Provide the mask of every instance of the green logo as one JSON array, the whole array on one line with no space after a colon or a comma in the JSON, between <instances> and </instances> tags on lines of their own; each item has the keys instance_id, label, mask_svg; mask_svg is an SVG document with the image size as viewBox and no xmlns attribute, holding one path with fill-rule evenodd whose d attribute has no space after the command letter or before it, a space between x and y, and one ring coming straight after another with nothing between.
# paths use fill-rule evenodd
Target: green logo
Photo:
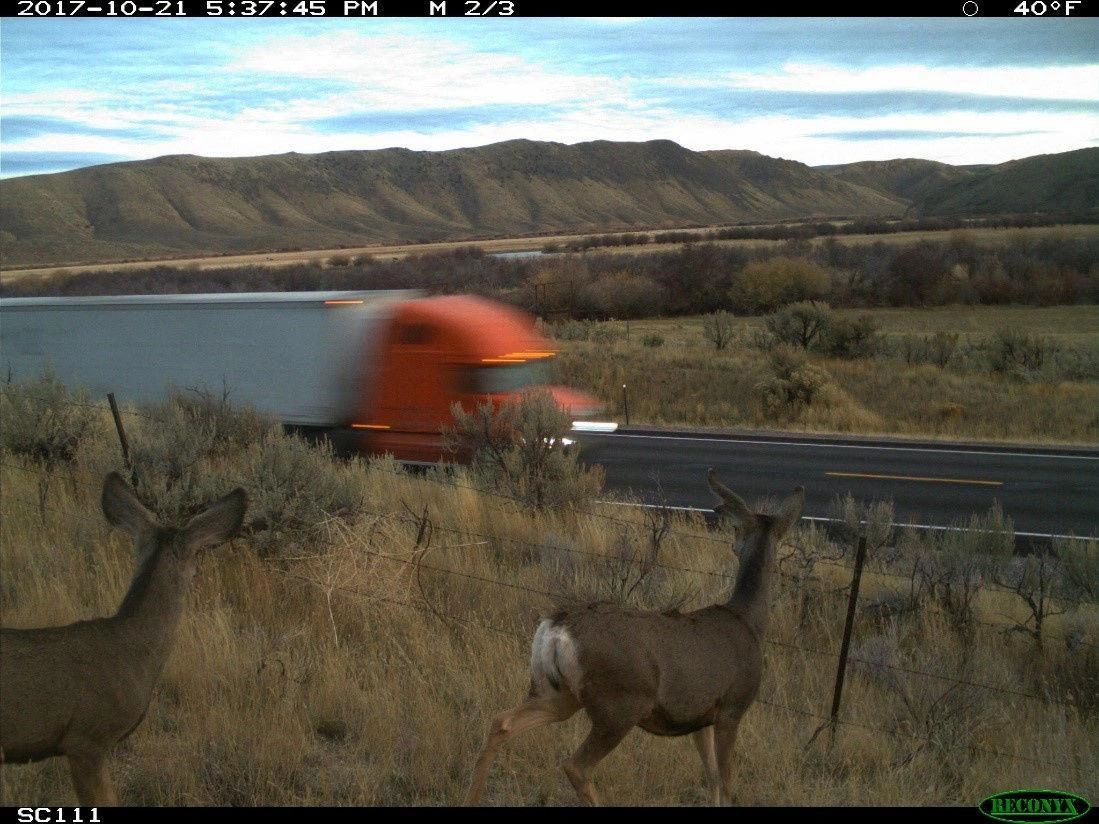
<instances>
[{"instance_id":1,"label":"green logo","mask_svg":"<svg viewBox=\"0 0 1099 824\"><path fill-rule=\"evenodd\" d=\"M996 821L1014 824L1059 824L1077 819L1087 814L1091 807L1087 799L1069 792L1044 789L1026 789L999 793L989 796L979 803L978 808L985 816Z\"/></svg>"}]
</instances>

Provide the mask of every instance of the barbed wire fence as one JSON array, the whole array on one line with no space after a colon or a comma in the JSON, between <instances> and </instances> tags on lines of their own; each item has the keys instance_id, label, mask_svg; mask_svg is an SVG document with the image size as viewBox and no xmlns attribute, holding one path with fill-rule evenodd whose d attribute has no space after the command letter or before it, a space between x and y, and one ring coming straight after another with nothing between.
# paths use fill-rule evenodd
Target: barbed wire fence
<instances>
[{"instance_id":1,"label":"barbed wire fence","mask_svg":"<svg viewBox=\"0 0 1099 824\"><path fill-rule=\"evenodd\" d=\"M384 518L416 528L413 557L381 552L364 545L355 548L366 555L410 566L416 576L419 600L407 600L323 581L272 565L265 567L286 580L317 589L327 595L363 599L425 613L451 626L478 629L526 645L530 635L480 618L446 612L431 601L418 579L422 570L491 587L498 587L545 599L548 605L560 602L562 593L425 562L426 551L435 535L449 536L460 542L445 545L450 548L503 544L542 552L546 544L436 523L424 503L421 514L359 510L360 515ZM832 566L852 575L851 583L839 591L821 590L821 594L848 602L840 651L828 651L769 637L765 642L778 654L798 654L836 663L831 711L827 714L759 698L757 703L777 711L818 722L805 747L810 746L822 730L841 727L863 729L883 736L907 738L925 745L933 743L928 737L900 729L890 729L841 717L843 681L852 663L872 672L886 670L932 681L1046 705L1055 705L1077 713L1078 705L1046 695L876 660L865 659L849 651L857 605L869 606L872 602L859 594L859 583L866 554L866 539L859 537L852 566L820 558L815 562ZM645 565L687 575L706 576L730 582L736 577L724 572L677 565L641 557L611 558L606 554L576 547L554 545L554 549L605 562ZM968 749L990 756L1084 774L1080 764L1060 763L974 745ZM525 502L517 497L423 474L415 479L463 490L525 506ZM690 541L705 541L728 546L731 537L669 528L668 534ZM42 499L30 500L4 493L2 502L39 512L60 511ZM636 521L578 508L575 513L632 528L640 527ZM48 468L0 461L0 467L33 475L48 472ZM122 420L113 402L111 408L121 444L127 443ZM1013 627L981 621L974 623L1001 631L1010 631ZM977 588L999 592L1013 592L1009 588L985 583ZM105 412L103 405L68 401L72 405ZM909 580L907 576L876 569L872 574ZM129 409L128 414L156 421L156 416ZM371 470L408 475L399 470L373 465ZM98 492L99 484L69 479ZM1065 600L1067 606L1095 605L1090 602ZM122 447L127 468L133 471L126 446Z\"/></svg>"}]
</instances>

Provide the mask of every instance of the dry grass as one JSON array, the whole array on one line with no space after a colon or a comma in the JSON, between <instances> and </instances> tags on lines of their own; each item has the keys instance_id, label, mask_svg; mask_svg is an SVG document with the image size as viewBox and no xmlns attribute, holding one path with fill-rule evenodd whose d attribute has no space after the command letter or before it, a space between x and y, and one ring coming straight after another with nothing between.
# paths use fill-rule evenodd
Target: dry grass
<instances>
[{"instance_id":1,"label":"dry grass","mask_svg":"<svg viewBox=\"0 0 1099 824\"><path fill-rule=\"evenodd\" d=\"M810 361L830 374L831 383L818 402L778 420L763 406L757 387L766 372L768 356L751 345L752 337L764 328L760 317L736 317L734 343L720 353L704 338L701 317L634 321L624 322L603 323L606 341L563 341L557 379L585 389L609 402L609 415L623 422L622 384L627 384L631 423L766 428L807 431L913 435L949 438L1041 442L1095 443L1099 438L1099 382L1052 379L1024 382L1003 376L876 357L854 361L813 355ZM1050 308L954 307L925 310L870 309L884 336L924 335L939 331L955 331L972 339L989 337L1002 328L1037 334L1096 359L1099 306L1075 306ZM665 341L660 347L645 346L645 338L656 335Z\"/></svg>"},{"instance_id":2,"label":"dry grass","mask_svg":"<svg viewBox=\"0 0 1099 824\"><path fill-rule=\"evenodd\" d=\"M492 715L525 695L530 632L552 600L539 592L611 597L637 569L623 559L643 550L648 532L642 513L618 507L606 510L620 522L583 514L531 513L510 502L405 473L383 460L354 475L364 506L355 519L326 521L311 545L260 556L244 538L203 559L174 648L145 720L113 758L112 769L122 800L145 805L429 805L457 803ZM748 805L969 804L1006 787L1049 786L1099 796L1098 720L1082 709L998 692L950 690L951 682L856 668L849 675L842 726L831 752L823 741L804 747L829 703L845 600L831 590L850 579L845 569L830 566L817 582L779 588L770 636L802 649L769 646L760 704L748 711L738 743L740 803ZM127 538L108 528L97 503L111 440L105 434L50 484L44 511L38 508L37 464L0 452L0 606L5 627L58 624L114 611L134 569ZM1032 692L1042 686L1042 673L1057 673L1073 655L1051 640L1041 652L1024 639L981 626L971 639L958 638L932 609L885 629L860 620L855 646L890 632L900 661L914 669ZM659 739L635 731L597 770L596 781L609 802L626 805L703 803L701 771L689 738ZM691 571L656 568L634 592L635 603L656 609L686 598L685 609L712 603L726 594L732 559L725 536L709 533L697 517L675 521L659 560ZM513 805L573 805L576 798L558 766L587 733L581 717L522 737L500 756L489 779L486 802ZM0 782L0 804L53 805L74 802L66 767L56 759L35 765L5 767ZM426 506L434 528L428 553L418 554L416 514ZM1006 604L994 593L979 613L993 623ZM873 571L866 576L867 593L894 580ZM794 534L794 543L823 540L812 528ZM1095 645L1095 615L1087 613L1088 643Z\"/></svg>"}]
</instances>

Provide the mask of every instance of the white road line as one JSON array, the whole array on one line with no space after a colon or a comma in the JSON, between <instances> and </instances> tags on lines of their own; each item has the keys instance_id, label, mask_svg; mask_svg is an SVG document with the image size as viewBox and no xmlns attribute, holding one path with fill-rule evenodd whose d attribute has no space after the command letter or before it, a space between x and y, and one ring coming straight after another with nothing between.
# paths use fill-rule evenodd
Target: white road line
<instances>
[{"instance_id":1,"label":"white road line","mask_svg":"<svg viewBox=\"0 0 1099 824\"><path fill-rule=\"evenodd\" d=\"M808 447L832 449L855 449L889 451L942 453L964 455L988 455L1012 457L1045 458L1099 461L1099 455L1095 456L977 450L922 447L887 446L787 441L755 440L732 437L728 438L716 438L683 436L630 434L618 432L607 436L611 438L626 438L695 441L701 442Z\"/></svg>"},{"instance_id":2,"label":"white road line","mask_svg":"<svg viewBox=\"0 0 1099 824\"><path fill-rule=\"evenodd\" d=\"M629 507L679 510L697 512L713 512L712 508L648 504L601 500L597 503ZM1090 536L1014 531L1013 535L1020 537L1027 537L1053 539L1057 538L1075 540L1090 540ZM948 531L975 531L965 527L915 524L910 523L892 523L892 527ZM841 519L812 516L802 516L802 520L822 522L840 522ZM994 532L994 530L975 530L985 532Z\"/></svg>"}]
</instances>

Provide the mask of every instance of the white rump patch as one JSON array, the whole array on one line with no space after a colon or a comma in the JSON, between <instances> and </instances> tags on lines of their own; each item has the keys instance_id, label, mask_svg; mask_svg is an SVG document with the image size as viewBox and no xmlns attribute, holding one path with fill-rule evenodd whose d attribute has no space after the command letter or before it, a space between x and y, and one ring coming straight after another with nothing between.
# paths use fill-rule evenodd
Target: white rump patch
<instances>
[{"instance_id":1,"label":"white rump patch","mask_svg":"<svg viewBox=\"0 0 1099 824\"><path fill-rule=\"evenodd\" d=\"M545 695L559 691L563 688L579 696L582 673L577 654L577 644L564 626L555 624L549 619L544 619L539 625L534 635L531 654L531 678L538 694Z\"/></svg>"}]
</instances>

